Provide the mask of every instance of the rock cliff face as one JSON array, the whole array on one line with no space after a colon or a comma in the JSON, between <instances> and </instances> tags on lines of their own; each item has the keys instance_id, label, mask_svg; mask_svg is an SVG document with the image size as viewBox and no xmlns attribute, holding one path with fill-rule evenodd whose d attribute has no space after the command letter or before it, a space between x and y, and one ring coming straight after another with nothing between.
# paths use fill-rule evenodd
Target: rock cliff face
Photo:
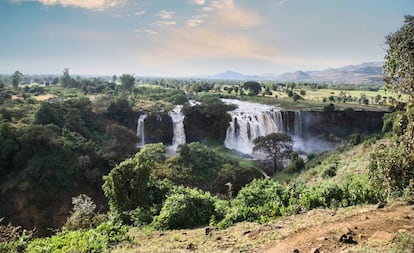
<instances>
[{"instance_id":1,"label":"rock cliff face","mask_svg":"<svg viewBox=\"0 0 414 253\"><path fill-rule=\"evenodd\" d=\"M294 136L299 136L304 139L319 138L317 137L332 135L339 137L345 137L354 133L362 133L369 134L381 131L383 122L382 119L384 112L370 111L331 111L327 112L323 111L281 111L282 123L283 125L282 130ZM211 140L223 144L226 138L226 131L231 123L231 117L216 117L212 116L208 117L195 111L192 111L185 116L184 124L186 139L188 143L196 141ZM154 115L149 115L145 122L145 143L151 143L162 142L167 145L171 145L173 137L173 123L170 116L166 113Z\"/></svg>"},{"instance_id":2,"label":"rock cliff face","mask_svg":"<svg viewBox=\"0 0 414 253\"><path fill-rule=\"evenodd\" d=\"M145 143L156 143L161 142L167 145L171 145L173 136L173 123L171 117L166 113L159 113L157 114L149 114L145 121L145 129L144 127L145 135Z\"/></svg>"},{"instance_id":3,"label":"rock cliff face","mask_svg":"<svg viewBox=\"0 0 414 253\"><path fill-rule=\"evenodd\" d=\"M384 112L368 111L333 111L329 112L313 111L302 111L302 120L303 138L309 138L322 135L327 135L332 134L339 137L344 137L354 133L363 133L370 134L381 131L383 122L382 119Z\"/></svg>"}]
</instances>

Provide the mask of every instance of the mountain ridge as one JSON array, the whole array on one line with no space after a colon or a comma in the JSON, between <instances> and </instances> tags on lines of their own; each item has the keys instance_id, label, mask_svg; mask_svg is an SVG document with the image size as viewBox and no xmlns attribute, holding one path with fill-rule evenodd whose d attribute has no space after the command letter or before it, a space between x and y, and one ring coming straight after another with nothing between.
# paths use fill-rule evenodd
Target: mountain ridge
<instances>
[{"instance_id":1,"label":"mountain ridge","mask_svg":"<svg viewBox=\"0 0 414 253\"><path fill-rule=\"evenodd\" d=\"M376 84L383 83L382 74L382 66L385 62L368 62L355 65L351 65L335 68L330 68L322 70L307 70L309 71L300 70L293 72L286 72L279 75L273 74L248 75L229 70L221 73L204 77L202 78L209 79L232 80L244 81L242 80L253 80L262 81L266 80L277 81L308 82L338 83L357 84Z\"/></svg>"}]
</instances>

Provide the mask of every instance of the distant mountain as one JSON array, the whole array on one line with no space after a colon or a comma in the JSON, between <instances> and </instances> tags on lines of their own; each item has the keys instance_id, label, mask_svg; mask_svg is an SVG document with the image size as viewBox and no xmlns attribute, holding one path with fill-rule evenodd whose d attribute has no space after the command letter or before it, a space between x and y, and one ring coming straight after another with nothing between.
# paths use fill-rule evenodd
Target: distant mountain
<instances>
[{"instance_id":1,"label":"distant mountain","mask_svg":"<svg viewBox=\"0 0 414 253\"><path fill-rule=\"evenodd\" d=\"M226 72L206 77L209 79L229 80L260 80L264 78L260 76L245 75L237 72L231 71L224 71Z\"/></svg>"},{"instance_id":2,"label":"distant mountain","mask_svg":"<svg viewBox=\"0 0 414 253\"><path fill-rule=\"evenodd\" d=\"M242 81L249 80L267 80L282 81L305 82L341 83L352 84L372 84L383 83L382 76L382 70L383 62L371 62L367 63L363 63L358 65L353 65L337 68L333 68L317 71L303 71L289 72L278 75L271 74L255 75L246 75L232 71L228 71L218 74L201 78L209 79L232 80L238 80Z\"/></svg>"},{"instance_id":3,"label":"distant mountain","mask_svg":"<svg viewBox=\"0 0 414 253\"><path fill-rule=\"evenodd\" d=\"M361 84L365 84L382 83L382 70L383 62L373 62L369 63L365 63L357 65L351 65L339 68L333 68L325 70L317 71L309 71L305 72L311 77L308 79L297 79L294 81L308 81L321 82L338 83Z\"/></svg>"}]
</instances>

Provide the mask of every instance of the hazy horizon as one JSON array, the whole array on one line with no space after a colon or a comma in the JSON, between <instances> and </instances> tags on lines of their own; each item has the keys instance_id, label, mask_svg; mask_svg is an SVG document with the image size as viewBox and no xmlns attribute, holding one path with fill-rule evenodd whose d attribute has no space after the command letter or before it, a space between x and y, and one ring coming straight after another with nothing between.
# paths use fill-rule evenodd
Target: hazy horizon
<instances>
[{"instance_id":1,"label":"hazy horizon","mask_svg":"<svg viewBox=\"0 0 414 253\"><path fill-rule=\"evenodd\" d=\"M255 0L178 0L172 1L156 0L1 0L0 5L0 30L3 35L0 50L0 73L11 73L18 70L26 74L60 74L65 67L69 68L71 73L82 75L107 75L127 73L143 76L186 77L217 74L228 70L250 75L269 73L276 74L300 70L319 70L363 63L384 61L385 36L402 26L405 15L414 14L414 5L411 0L324 1L320 0Z\"/></svg>"}]
</instances>

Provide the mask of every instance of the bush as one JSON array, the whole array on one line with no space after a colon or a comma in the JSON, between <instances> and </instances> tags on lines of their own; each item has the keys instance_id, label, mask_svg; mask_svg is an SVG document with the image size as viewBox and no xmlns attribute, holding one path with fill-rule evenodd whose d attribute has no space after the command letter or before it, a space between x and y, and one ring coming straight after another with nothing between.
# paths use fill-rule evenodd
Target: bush
<instances>
[{"instance_id":1,"label":"bush","mask_svg":"<svg viewBox=\"0 0 414 253\"><path fill-rule=\"evenodd\" d=\"M334 177L336 174L337 167L335 166L330 166L326 168L321 172L321 176L324 178L327 178Z\"/></svg>"},{"instance_id":2,"label":"bush","mask_svg":"<svg viewBox=\"0 0 414 253\"><path fill-rule=\"evenodd\" d=\"M96 206L92 199L88 196L84 194L81 194L76 197L72 197L73 211L70 216L67 220L65 226L64 224L64 229L70 230L74 230L86 228L91 228L102 222L103 215L99 215L95 212Z\"/></svg>"},{"instance_id":3,"label":"bush","mask_svg":"<svg viewBox=\"0 0 414 253\"><path fill-rule=\"evenodd\" d=\"M85 230L65 231L61 232L48 238L39 238L34 240L29 243L26 249L26 252L31 253L56 252L108 252L110 248L114 247L117 244L122 241L131 241L127 235L128 227L124 226L117 226L104 223L94 229Z\"/></svg>"},{"instance_id":4,"label":"bush","mask_svg":"<svg viewBox=\"0 0 414 253\"><path fill-rule=\"evenodd\" d=\"M197 189L186 188L181 186L174 189L168 197L167 197L159 215L154 218L152 225L158 229L166 229L189 228L202 225L205 225L209 223L211 216L215 215L215 199L210 194Z\"/></svg>"},{"instance_id":5,"label":"bush","mask_svg":"<svg viewBox=\"0 0 414 253\"><path fill-rule=\"evenodd\" d=\"M394 194L399 195L408 186L411 179L414 179L414 159L412 151L413 149L412 139L404 138L407 136L402 136L399 141L399 143L393 143L386 145L382 145L377 148L370 154L369 174L377 188L385 193L389 197Z\"/></svg>"}]
</instances>

